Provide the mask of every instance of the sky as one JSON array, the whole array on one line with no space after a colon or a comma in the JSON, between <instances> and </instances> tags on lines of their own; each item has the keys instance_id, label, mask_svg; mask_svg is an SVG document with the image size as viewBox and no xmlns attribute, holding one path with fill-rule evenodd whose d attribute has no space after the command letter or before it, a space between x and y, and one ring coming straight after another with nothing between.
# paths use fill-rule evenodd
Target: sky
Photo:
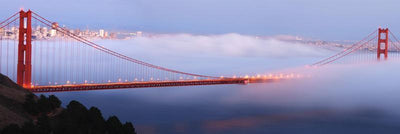
<instances>
[{"instance_id":1,"label":"sky","mask_svg":"<svg viewBox=\"0 0 400 134\"><path fill-rule=\"evenodd\" d=\"M380 26L388 26L396 35L400 30L398 15L400 2L393 0L241 0L70 0L10 0L0 4L0 17L6 18L21 8L30 9L47 18L74 28L83 28L132 31L138 30L155 33L175 33L155 38L144 37L131 40L102 40L95 42L116 51L141 60L181 71L212 75L240 73L269 73L280 68L304 66L329 56L334 52L304 45L267 39L257 39L250 35L296 35L325 40L359 40ZM152 125L156 127L162 126L171 129L171 124L204 122L225 119L233 119L251 116L268 115L268 110L281 105L283 110L292 111L300 109L311 110L320 107L324 110L349 108L357 110L364 108L397 114L388 119L379 117L366 117L362 114L350 115L339 120L339 127L335 126L325 132L344 127L348 129L358 128L340 122L349 122L349 118L361 123L363 130L368 131L368 122L381 123L385 126L397 126L400 113L398 106L398 83L396 79L400 72L396 71L400 63L391 61L380 64L341 65L324 68L320 70L312 69L311 78L297 81L287 81L274 83L242 85L183 87L129 90L112 90L80 92L65 92L56 94L65 102L75 99L82 102L87 106L99 106L106 116L116 115L125 121L132 121L137 125ZM293 128L291 123L297 123L295 118L279 124L274 128ZM337 115L329 115L330 119L323 124L335 124ZM256 126L256 130L263 130L272 123L267 118L264 126ZM309 125L309 132L319 125L312 117L309 121L316 124ZM366 126L362 123L367 120Z\"/></svg>"},{"instance_id":2,"label":"sky","mask_svg":"<svg viewBox=\"0 0 400 134\"><path fill-rule=\"evenodd\" d=\"M292 0L10 0L0 5L0 17L5 18L17 11L22 7L25 9L31 9L49 19L71 27L98 29L123 30L128 31L141 30L146 32L159 33L180 33L203 34L215 34L236 33L250 35L296 35L326 40L356 40L360 39L380 26L384 27L388 26L395 32L400 31L400 19L398 15L400 8L396 7L400 4L400 2L394 0Z\"/></svg>"}]
</instances>

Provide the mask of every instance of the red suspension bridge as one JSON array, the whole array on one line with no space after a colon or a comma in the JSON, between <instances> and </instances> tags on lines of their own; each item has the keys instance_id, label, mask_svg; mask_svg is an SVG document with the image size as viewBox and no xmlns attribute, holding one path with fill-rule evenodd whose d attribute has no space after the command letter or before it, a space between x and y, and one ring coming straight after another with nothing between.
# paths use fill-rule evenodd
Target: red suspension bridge
<instances>
[{"instance_id":1,"label":"red suspension bridge","mask_svg":"<svg viewBox=\"0 0 400 134\"><path fill-rule=\"evenodd\" d=\"M159 66L129 57L99 45L64 27L60 27L57 23L48 20L36 13L29 10L16 13L0 23L0 73L5 74L14 80L20 85L34 92L47 92L70 91L127 88L161 87L174 86L210 85L221 84L244 84L258 82L270 82L282 79L301 77L293 74L287 75L269 75L253 77L219 77L189 73ZM364 62L376 60L376 58L381 59L381 54L385 60L390 56L395 58L400 56L398 46L400 42L389 29L380 29L373 32L360 41L344 49L338 53L332 56L315 63L311 66L323 66L331 63L348 62ZM349 57L345 61L344 57ZM393 40L389 38L393 36Z\"/></svg>"}]
</instances>

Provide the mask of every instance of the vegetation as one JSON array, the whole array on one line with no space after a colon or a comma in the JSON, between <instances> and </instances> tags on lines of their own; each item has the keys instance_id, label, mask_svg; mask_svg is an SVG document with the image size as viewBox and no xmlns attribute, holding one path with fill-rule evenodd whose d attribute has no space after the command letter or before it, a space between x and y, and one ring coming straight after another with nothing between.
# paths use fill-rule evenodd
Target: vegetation
<instances>
[{"instance_id":1,"label":"vegetation","mask_svg":"<svg viewBox=\"0 0 400 134\"><path fill-rule=\"evenodd\" d=\"M37 99L32 93L26 96L25 104L24 102L23 106L26 112L30 114L35 120L31 122L26 123L20 127L20 126L13 124L10 125L1 130L1 134L136 134L135 130L132 123L128 122L123 125L116 116L112 116L105 120L102 115L101 111L97 107L92 107L88 109L83 105L76 101L71 101L64 110L61 106L60 108L61 102L56 96L52 95L48 97L42 95Z\"/></svg>"},{"instance_id":2,"label":"vegetation","mask_svg":"<svg viewBox=\"0 0 400 134\"><path fill-rule=\"evenodd\" d=\"M24 108L30 115L34 116L38 116L40 114L47 114L53 111L58 108L60 108L61 102L56 96L52 95L50 95L47 99L47 97L43 95L42 94L36 102L35 97L33 94L30 94L26 96L25 104L24 102L23 106Z\"/></svg>"}]
</instances>

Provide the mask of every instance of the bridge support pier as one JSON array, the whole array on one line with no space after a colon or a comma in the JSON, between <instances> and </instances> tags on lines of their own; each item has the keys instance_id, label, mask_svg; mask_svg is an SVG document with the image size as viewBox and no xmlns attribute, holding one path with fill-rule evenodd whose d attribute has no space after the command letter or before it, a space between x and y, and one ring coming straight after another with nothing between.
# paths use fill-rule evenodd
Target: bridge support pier
<instances>
[{"instance_id":1,"label":"bridge support pier","mask_svg":"<svg viewBox=\"0 0 400 134\"><path fill-rule=\"evenodd\" d=\"M32 84L31 79L31 71L32 67L31 62L32 43L31 45L32 37L31 16L31 12L30 10L26 12L22 10L20 12L19 36L18 49L18 54L17 75L17 84L21 86L26 88L30 88Z\"/></svg>"},{"instance_id":2,"label":"bridge support pier","mask_svg":"<svg viewBox=\"0 0 400 134\"><path fill-rule=\"evenodd\" d=\"M384 59L386 60L388 57L388 40L389 32L388 28L385 29L379 28L378 33L378 38L377 55L377 59L380 60L381 54L384 54ZM383 46L384 44L384 48L380 48Z\"/></svg>"}]
</instances>

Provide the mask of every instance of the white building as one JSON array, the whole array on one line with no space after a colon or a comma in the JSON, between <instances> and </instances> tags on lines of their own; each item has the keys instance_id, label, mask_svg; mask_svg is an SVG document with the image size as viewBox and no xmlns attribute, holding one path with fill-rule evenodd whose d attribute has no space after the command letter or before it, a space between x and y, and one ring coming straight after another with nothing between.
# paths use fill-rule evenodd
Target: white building
<instances>
[{"instance_id":1,"label":"white building","mask_svg":"<svg viewBox=\"0 0 400 134\"><path fill-rule=\"evenodd\" d=\"M138 37L142 37L142 33L143 35L142 31L137 31L136 36Z\"/></svg>"},{"instance_id":2,"label":"white building","mask_svg":"<svg viewBox=\"0 0 400 134\"><path fill-rule=\"evenodd\" d=\"M57 33L55 29L51 29L50 32L50 36L53 37L57 35Z\"/></svg>"},{"instance_id":3,"label":"white building","mask_svg":"<svg viewBox=\"0 0 400 134\"><path fill-rule=\"evenodd\" d=\"M48 31L47 27L43 27L41 31L43 35L43 36L47 36L48 35Z\"/></svg>"},{"instance_id":4,"label":"white building","mask_svg":"<svg viewBox=\"0 0 400 134\"><path fill-rule=\"evenodd\" d=\"M100 37L104 37L105 35L105 31L102 29L99 30L99 35Z\"/></svg>"}]
</instances>

